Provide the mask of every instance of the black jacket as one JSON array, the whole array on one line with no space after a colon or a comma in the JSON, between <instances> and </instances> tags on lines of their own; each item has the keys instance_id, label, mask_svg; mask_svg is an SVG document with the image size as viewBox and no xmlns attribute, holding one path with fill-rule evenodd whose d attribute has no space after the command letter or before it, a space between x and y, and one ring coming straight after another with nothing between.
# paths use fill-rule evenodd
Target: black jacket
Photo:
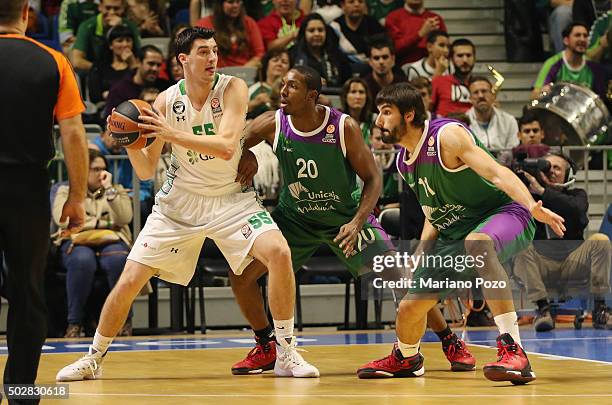
<instances>
[{"instance_id":1,"label":"black jacket","mask_svg":"<svg viewBox=\"0 0 612 405\"><path fill-rule=\"evenodd\" d=\"M570 189L559 189L550 187L546 187L543 195L535 199L542 201L544 207L549 209L564 218L566 230L561 242L534 243L534 246L539 253L547 257L557 260L563 260L574 250L581 244L584 239L584 232L589 222L587 213L589 205L586 191L580 188ZM560 239L549 229L547 233L547 226L541 223L536 221L536 228L535 241L541 240Z\"/></svg>"}]
</instances>

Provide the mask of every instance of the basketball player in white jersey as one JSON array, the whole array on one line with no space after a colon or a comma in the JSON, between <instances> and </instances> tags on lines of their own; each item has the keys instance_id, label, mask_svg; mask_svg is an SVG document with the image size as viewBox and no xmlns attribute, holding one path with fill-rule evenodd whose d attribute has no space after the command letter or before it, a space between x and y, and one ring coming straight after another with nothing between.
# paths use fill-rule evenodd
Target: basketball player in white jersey
<instances>
[{"instance_id":1,"label":"basketball player in white jersey","mask_svg":"<svg viewBox=\"0 0 612 405\"><path fill-rule=\"evenodd\" d=\"M150 131L155 140L148 148L127 151L137 175L143 180L153 177L164 142L172 143L172 160L166 181L156 196L156 205L133 246L120 279L106 299L92 345L87 355L60 370L56 377L57 381L73 381L99 378L102 373L102 364L109 346L126 319L130 306L140 290L153 275L170 282L187 285L192 278L201 248L206 237L213 239L224 255L234 273L239 276L254 258L264 263L269 271L269 304L274 320L277 343L276 376L319 377L319 371L298 355L293 334L294 319L295 283L288 244L267 211L259 204L253 191L243 189L236 179L248 101L246 83L240 79L216 73L217 47L212 29L188 28L177 37L177 59L184 69L186 78L160 94L154 104L154 110L140 117L145 123L140 127Z\"/></svg>"}]
</instances>

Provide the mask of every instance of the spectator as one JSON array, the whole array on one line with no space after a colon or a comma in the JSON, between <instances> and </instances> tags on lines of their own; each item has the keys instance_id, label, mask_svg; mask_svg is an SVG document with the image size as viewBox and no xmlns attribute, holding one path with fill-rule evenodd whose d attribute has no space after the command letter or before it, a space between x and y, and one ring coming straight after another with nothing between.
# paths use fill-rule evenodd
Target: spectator
<instances>
[{"instance_id":1,"label":"spectator","mask_svg":"<svg viewBox=\"0 0 612 405\"><path fill-rule=\"evenodd\" d=\"M562 52L565 46L564 41L565 36L563 33L564 29L572 22L572 12L573 0L550 0L551 11L549 17L549 31L555 53Z\"/></svg>"},{"instance_id":2,"label":"spectator","mask_svg":"<svg viewBox=\"0 0 612 405\"><path fill-rule=\"evenodd\" d=\"M567 48L549 58L545 61L539 73L535 83L532 98L537 98L546 85L555 82L561 81L577 83L589 88L599 95L604 100L606 100L606 92L604 80L605 73L602 67L597 63L586 59L585 54L588 42L588 27L582 23L578 22L572 22L563 32L563 42Z\"/></svg>"},{"instance_id":3,"label":"spectator","mask_svg":"<svg viewBox=\"0 0 612 405\"><path fill-rule=\"evenodd\" d=\"M410 84L418 90L422 98L428 120L431 120L433 118L430 110L431 106L431 93L432 89L430 80L425 77L418 77L410 81Z\"/></svg>"},{"instance_id":4,"label":"spectator","mask_svg":"<svg viewBox=\"0 0 612 405\"><path fill-rule=\"evenodd\" d=\"M125 158L121 159L115 159L111 162L109 170L116 182L121 185L127 190L131 191L133 187L133 171L131 163L127 157L127 153L123 147L117 145L115 141L111 136L109 130L105 129L102 134L94 139L93 143L89 145L89 148L99 150L104 156L121 156ZM143 181L139 181L140 191L139 199L140 203L140 211L141 219L146 219L151 210L153 203L153 182L148 180ZM142 96L142 92L138 96Z\"/></svg>"},{"instance_id":5,"label":"spectator","mask_svg":"<svg viewBox=\"0 0 612 405\"><path fill-rule=\"evenodd\" d=\"M77 36L71 56L71 62L75 68L88 71L93 67L94 63L99 63L103 61L104 56L108 54L107 50L109 46L106 36L110 28L119 25L126 25L132 32L134 40L134 50L140 49L140 38L137 26L130 21L123 17L125 13L125 0L101 0L99 7L100 14L90 18L81 23L77 32Z\"/></svg>"},{"instance_id":6,"label":"spectator","mask_svg":"<svg viewBox=\"0 0 612 405\"><path fill-rule=\"evenodd\" d=\"M332 29L328 27L322 17L318 14L314 13L305 17L300 27L295 47L291 49L292 65L302 65L310 67L317 71L320 75L324 86L340 88L351 75L349 62L345 55L339 50L337 38Z\"/></svg>"},{"instance_id":7,"label":"spectator","mask_svg":"<svg viewBox=\"0 0 612 405\"><path fill-rule=\"evenodd\" d=\"M147 0L127 0L128 8L128 18L139 28L141 37L160 37L166 35L166 31L162 28L163 16L162 19L157 11L151 9L151 3Z\"/></svg>"},{"instance_id":8,"label":"spectator","mask_svg":"<svg viewBox=\"0 0 612 405\"><path fill-rule=\"evenodd\" d=\"M60 8L60 12L58 18L58 28L60 44L64 50L64 53L67 54L69 50L75 42L77 31L81 23L94 16L99 12L99 0L86 0L82 1L78 0L62 0Z\"/></svg>"},{"instance_id":9,"label":"spectator","mask_svg":"<svg viewBox=\"0 0 612 405\"><path fill-rule=\"evenodd\" d=\"M208 16L212 15L213 11L213 6L217 0L189 0L189 26L196 26L199 20Z\"/></svg>"},{"instance_id":10,"label":"spectator","mask_svg":"<svg viewBox=\"0 0 612 405\"><path fill-rule=\"evenodd\" d=\"M68 306L68 325L65 338L80 338L85 316L85 307L94 284L94 277L99 268L104 272L110 289L115 285L124 267L132 240L128 224L132 221L132 201L122 185L112 184L112 175L107 170L106 158L98 151L89 149L89 163L88 190L85 202L86 217L82 231L67 238L57 233L56 243L60 245L61 261L66 270L66 286ZM68 185L63 185L58 188L53 204L53 218L56 224L61 227L60 219L63 205L68 200L69 190ZM131 321L129 317L121 333L122 337L131 335Z\"/></svg>"},{"instance_id":11,"label":"spectator","mask_svg":"<svg viewBox=\"0 0 612 405\"><path fill-rule=\"evenodd\" d=\"M514 160L525 157L528 158L539 158L548 154L550 147L542 143L545 136L545 134L537 115L531 110L525 110L523 116L519 118L518 123L519 130L518 137L521 144L513 148L512 152Z\"/></svg>"},{"instance_id":12,"label":"spectator","mask_svg":"<svg viewBox=\"0 0 612 405\"><path fill-rule=\"evenodd\" d=\"M170 84L166 81L158 78L159 71L162 64L163 58L162 52L154 46L150 45L146 45L141 50L142 58L140 63L133 75L126 75L113 86L110 89L104 113L104 117L108 116L114 108L124 101L138 97L144 87L155 87L162 91L166 89Z\"/></svg>"},{"instance_id":13,"label":"spectator","mask_svg":"<svg viewBox=\"0 0 612 405\"><path fill-rule=\"evenodd\" d=\"M448 55L449 57L449 38L447 32L436 30L429 33L427 37L427 56L413 63L401 66L410 81L418 77L425 77L431 80L435 77L453 73L450 69Z\"/></svg>"},{"instance_id":14,"label":"spectator","mask_svg":"<svg viewBox=\"0 0 612 405\"><path fill-rule=\"evenodd\" d=\"M170 84L174 84L184 78L184 72L183 67L178 61L175 55L166 59L166 66L169 66L168 76L168 80Z\"/></svg>"},{"instance_id":15,"label":"spectator","mask_svg":"<svg viewBox=\"0 0 612 405\"><path fill-rule=\"evenodd\" d=\"M391 12L386 19L385 27L394 42L398 58L398 63L401 67L405 64L415 62L427 56L426 43L427 37L433 30L447 31L445 24L441 16L424 8L424 0L406 0L404 7Z\"/></svg>"},{"instance_id":16,"label":"spectator","mask_svg":"<svg viewBox=\"0 0 612 405\"><path fill-rule=\"evenodd\" d=\"M609 238L603 234L594 234L585 241L583 235L588 222L588 198L585 190L577 188L573 189L569 187L573 183L576 166L569 157L555 152L544 157L552 165L548 173L537 172L537 177L522 171L529 184L529 189L536 200L540 200L548 207L561 215L565 220L566 231L563 239L552 242L552 234L545 225L538 223L533 244L515 258L514 271L518 278L522 280L527 289L528 299L537 305L537 314L534 321L535 330L540 332L552 330L556 325L551 315L547 288L557 287L561 292L567 289L572 280L581 280L590 273L590 292L594 297L593 327L612 330L612 319L609 308L605 306L605 295L610 292L610 265L612 257L612 249Z\"/></svg>"},{"instance_id":17,"label":"spectator","mask_svg":"<svg viewBox=\"0 0 612 405\"><path fill-rule=\"evenodd\" d=\"M133 50L134 40L131 30L127 26L121 25L110 28L107 34L107 40L112 57L108 58L103 58L103 61L96 63L90 72L88 78L89 96L91 102L98 103L107 99L110 88L132 70L136 68L138 62Z\"/></svg>"},{"instance_id":18,"label":"spectator","mask_svg":"<svg viewBox=\"0 0 612 405\"><path fill-rule=\"evenodd\" d=\"M380 37L373 40L368 53L368 62L373 71L363 78L368 85L368 89L374 101L378 93L382 88L394 83L404 82L408 80L401 69L394 70L395 64L395 50L392 43L384 37ZM372 108L374 113L375 107Z\"/></svg>"},{"instance_id":19,"label":"spectator","mask_svg":"<svg viewBox=\"0 0 612 405\"><path fill-rule=\"evenodd\" d=\"M297 37L299 28L304 17L303 12L297 8L295 0L272 0L274 5L274 9L269 15L258 21L258 25L262 35L265 44L268 50L279 49L285 49L291 47Z\"/></svg>"},{"instance_id":20,"label":"spectator","mask_svg":"<svg viewBox=\"0 0 612 405\"><path fill-rule=\"evenodd\" d=\"M266 53L263 58L259 73L260 80L249 87L249 101L247 119L253 119L264 112L271 109L271 94L276 83L281 80L284 75L288 72L290 64L290 58L287 50L274 50Z\"/></svg>"},{"instance_id":21,"label":"spectator","mask_svg":"<svg viewBox=\"0 0 612 405\"><path fill-rule=\"evenodd\" d=\"M394 145L389 144L382 142L382 130L378 127L374 126L371 130L368 142L370 144L372 151L385 151L389 153L374 153L374 159L377 166L383 175L383 187L381 195L377 204L381 210L386 208L399 207L399 197L398 176L397 167L395 163L396 154L392 152L399 148L394 148Z\"/></svg>"},{"instance_id":22,"label":"spectator","mask_svg":"<svg viewBox=\"0 0 612 405\"><path fill-rule=\"evenodd\" d=\"M469 79L468 85L471 101L473 105L466 113L471 122L470 129L488 149L511 149L519 144L519 140L516 135L518 132L518 126L515 117L499 108L495 107L496 97L492 90L492 84L485 76L474 76Z\"/></svg>"},{"instance_id":23,"label":"spectator","mask_svg":"<svg viewBox=\"0 0 612 405\"><path fill-rule=\"evenodd\" d=\"M215 3L213 14L198 21L197 26L214 29L215 31L215 39L218 46L218 67L235 66L251 66L255 67L259 66L262 57L265 52L265 49L261 34L256 22L250 17L246 15L241 0L223 0Z\"/></svg>"},{"instance_id":24,"label":"spectator","mask_svg":"<svg viewBox=\"0 0 612 405\"><path fill-rule=\"evenodd\" d=\"M374 18L382 25L384 25L386 17L393 11L400 8L404 5L404 0L367 0L368 10L369 10L368 14Z\"/></svg>"},{"instance_id":25,"label":"spectator","mask_svg":"<svg viewBox=\"0 0 612 405\"><path fill-rule=\"evenodd\" d=\"M365 142L369 144L371 139L370 134L373 122L373 117L372 110L373 100L368 90L366 82L360 78L352 78L344 83L341 96L342 111L347 114L359 124Z\"/></svg>"},{"instance_id":26,"label":"spectator","mask_svg":"<svg viewBox=\"0 0 612 405\"><path fill-rule=\"evenodd\" d=\"M339 17L329 24L332 27L339 38L339 44L340 50L346 54L352 63L367 65L368 38L374 35L381 34L385 32L383 27L372 17L367 14L367 6L365 0L342 0L341 3L344 14Z\"/></svg>"},{"instance_id":27,"label":"spectator","mask_svg":"<svg viewBox=\"0 0 612 405\"><path fill-rule=\"evenodd\" d=\"M168 48L167 57L162 66L159 73L159 78L165 80L171 80L169 70L171 68L171 64L167 63L173 58L176 58L176 39L179 34L190 26L187 24L177 24L173 29L169 38L168 43Z\"/></svg>"},{"instance_id":28,"label":"spectator","mask_svg":"<svg viewBox=\"0 0 612 405\"><path fill-rule=\"evenodd\" d=\"M612 14L612 10L609 9L606 13L598 18L593 24L590 30L589 37L589 47L586 53L587 57L591 60L609 65L612 61L609 49L609 38L612 34L610 31L611 18Z\"/></svg>"},{"instance_id":29,"label":"spectator","mask_svg":"<svg viewBox=\"0 0 612 405\"><path fill-rule=\"evenodd\" d=\"M432 111L438 116L444 117L451 112L457 112L464 113L472 107L470 100L470 93L467 85L471 76L475 63L475 54L476 52L474 44L468 39L461 38L454 41L451 46L451 59L453 66L454 73L436 77L432 81Z\"/></svg>"}]
</instances>

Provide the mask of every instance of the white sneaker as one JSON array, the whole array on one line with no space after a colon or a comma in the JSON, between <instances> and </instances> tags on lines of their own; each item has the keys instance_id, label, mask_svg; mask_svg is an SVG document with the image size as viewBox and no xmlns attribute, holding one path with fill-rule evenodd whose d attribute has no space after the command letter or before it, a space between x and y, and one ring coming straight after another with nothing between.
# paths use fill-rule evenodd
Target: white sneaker
<instances>
[{"instance_id":1,"label":"white sneaker","mask_svg":"<svg viewBox=\"0 0 612 405\"><path fill-rule=\"evenodd\" d=\"M276 349L276 360L274 370L275 376L286 377L306 378L311 377L319 377L319 370L315 367L304 360L298 352L296 338L292 337L290 342L286 342L286 339L281 339L281 344L277 344Z\"/></svg>"},{"instance_id":2,"label":"white sneaker","mask_svg":"<svg viewBox=\"0 0 612 405\"><path fill-rule=\"evenodd\" d=\"M102 375L102 363L105 357L90 347L89 353L73 363L65 367L58 372L56 379L59 382L74 381L88 380L100 378Z\"/></svg>"}]
</instances>

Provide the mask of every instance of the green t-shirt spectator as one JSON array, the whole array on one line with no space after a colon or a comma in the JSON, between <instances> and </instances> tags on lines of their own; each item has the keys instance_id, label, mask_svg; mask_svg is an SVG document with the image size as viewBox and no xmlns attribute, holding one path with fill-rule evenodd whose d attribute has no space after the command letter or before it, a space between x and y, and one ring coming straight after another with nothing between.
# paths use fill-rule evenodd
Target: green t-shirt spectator
<instances>
[{"instance_id":1,"label":"green t-shirt spectator","mask_svg":"<svg viewBox=\"0 0 612 405\"><path fill-rule=\"evenodd\" d=\"M102 14L99 14L81 23L77 33L77 37L74 48L85 53L87 60L94 63L102 61L108 50L108 45L106 35L108 28L103 27ZM132 33L134 40L133 48L135 51L140 49L140 36L138 28L134 23L129 20L124 18L121 22L128 27Z\"/></svg>"},{"instance_id":2,"label":"green t-shirt spectator","mask_svg":"<svg viewBox=\"0 0 612 405\"><path fill-rule=\"evenodd\" d=\"M604 72L601 66L597 63L585 59L582 65L577 69L571 68L564 58L564 50L546 60L539 73L534 86L536 88L542 88L545 84L560 82L571 82L581 84L589 88L603 98L605 95Z\"/></svg>"},{"instance_id":3,"label":"green t-shirt spectator","mask_svg":"<svg viewBox=\"0 0 612 405\"><path fill-rule=\"evenodd\" d=\"M59 42L62 44L71 37L76 35L78 28L82 22L98 14L99 10L99 1L75 0L64 0L61 6L58 21Z\"/></svg>"},{"instance_id":4,"label":"green t-shirt spectator","mask_svg":"<svg viewBox=\"0 0 612 405\"><path fill-rule=\"evenodd\" d=\"M271 95L273 89L267 83L263 82L257 82L250 86L248 90L248 96L250 101L256 98L259 94L264 93ZM265 112L271 109L268 105L264 104L260 104L247 114L247 119L253 119Z\"/></svg>"}]
</instances>

